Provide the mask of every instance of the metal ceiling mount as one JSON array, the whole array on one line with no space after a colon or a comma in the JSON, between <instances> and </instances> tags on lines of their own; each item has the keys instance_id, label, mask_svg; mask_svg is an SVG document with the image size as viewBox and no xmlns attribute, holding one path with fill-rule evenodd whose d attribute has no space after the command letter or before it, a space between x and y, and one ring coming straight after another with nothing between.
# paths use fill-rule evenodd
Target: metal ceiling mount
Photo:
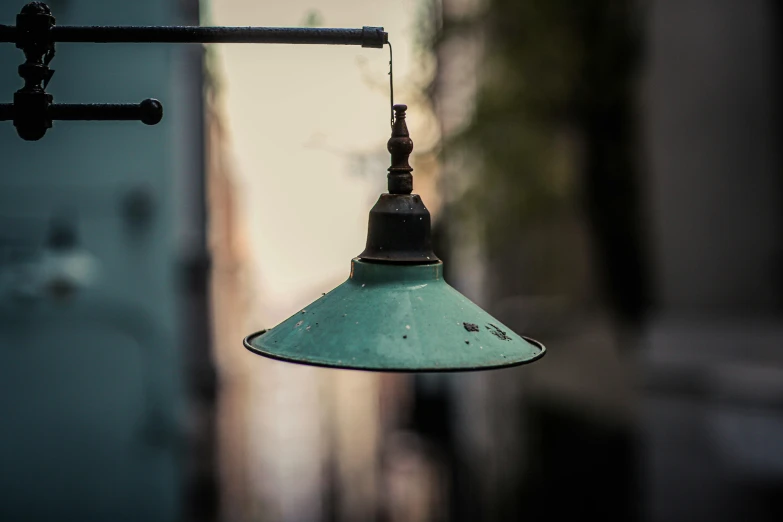
<instances>
[{"instance_id":1,"label":"metal ceiling mount","mask_svg":"<svg viewBox=\"0 0 783 522\"><path fill-rule=\"evenodd\" d=\"M16 18L16 26L0 25L0 42L13 43L24 52L26 61L17 69L25 85L14 94L13 103L0 104L0 120L13 122L20 137L25 140L34 141L42 138L55 120L136 120L151 126L160 122L163 116L163 106L158 100L148 99L136 104L54 104L52 95L45 90L55 72L49 66L55 55L55 42L113 43L253 43L355 45L367 48L382 48L388 41L388 34L380 27L364 27L360 29L177 26L140 27L136 26L57 26L51 10L44 2L31 2L24 6Z\"/></svg>"}]
</instances>

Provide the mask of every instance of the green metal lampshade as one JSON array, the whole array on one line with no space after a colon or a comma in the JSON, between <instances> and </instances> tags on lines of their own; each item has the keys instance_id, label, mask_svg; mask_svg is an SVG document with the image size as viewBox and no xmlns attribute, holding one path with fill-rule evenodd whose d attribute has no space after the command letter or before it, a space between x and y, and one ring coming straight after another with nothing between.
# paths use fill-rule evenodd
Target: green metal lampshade
<instances>
[{"instance_id":1,"label":"green metal lampshade","mask_svg":"<svg viewBox=\"0 0 783 522\"><path fill-rule=\"evenodd\" d=\"M347 281L267 332L249 336L245 341L246 347L257 354L287 361L322 366L382 371L455 371L488 369L521 364L534 361L546 352L540 343L516 334L446 283L443 278L443 264L399 265L366 262L357 258L351 261L351 274Z\"/></svg>"},{"instance_id":2,"label":"green metal lampshade","mask_svg":"<svg viewBox=\"0 0 783 522\"><path fill-rule=\"evenodd\" d=\"M432 251L429 213L418 195L412 194L412 177L408 157L413 147L405 122L405 105L397 105L393 132L388 147L392 157L392 165L389 169L389 193L382 195L371 211L366 249L351 262L350 278L344 283L270 330L248 336L244 341L245 347L254 353L279 360L319 366L362 370L419 372L483 370L518 365L534 361L544 355L546 349L538 342L515 333L446 283L443 278L443 264Z\"/></svg>"}]
</instances>

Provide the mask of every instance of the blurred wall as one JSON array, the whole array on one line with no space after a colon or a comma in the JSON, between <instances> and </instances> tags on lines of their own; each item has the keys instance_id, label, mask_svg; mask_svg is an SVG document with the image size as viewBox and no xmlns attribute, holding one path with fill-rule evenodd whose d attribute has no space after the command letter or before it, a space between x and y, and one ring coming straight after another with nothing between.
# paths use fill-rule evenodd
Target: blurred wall
<instances>
[{"instance_id":1,"label":"blurred wall","mask_svg":"<svg viewBox=\"0 0 783 522\"><path fill-rule=\"evenodd\" d=\"M781 12L779 2L762 0L740 2L693 0L682 2L659 0L650 4L647 22L649 53L643 88L643 116L649 176L645 188L655 282L655 302L642 343L641 358L645 388L642 416L644 487L648 521L723 520L767 521L780 519L783 509L779 494L783 483L783 320L783 157L780 146L783 136L781 86Z\"/></svg>"},{"instance_id":2,"label":"blurred wall","mask_svg":"<svg viewBox=\"0 0 783 522\"><path fill-rule=\"evenodd\" d=\"M217 400L213 408L204 408L204 418L214 417L216 429L213 447L216 451L217 473L212 475L218 481L219 507L219 520L239 521L248 519L252 503L250 484L249 447L251 439L251 429L247 420L252 374L243 363L244 351L240 344L241 333L250 331L249 320L257 310L256 301L251 291L252 283L248 273L252 259L248 251L249 237L238 195L243 188L237 179L230 152L230 138L226 128L217 62L214 53L208 52L206 80L207 189L209 213L208 239L211 260L210 305L214 335L214 352L217 377ZM209 430L208 424L203 429Z\"/></svg>"},{"instance_id":3,"label":"blurred wall","mask_svg":"<svg viewBox=\"0 0 783 522\"><path fill-rule=\"evenodd\" d=\"M516 330L546 343L548 356L531 366L487 375L418 378L413 428L434 446L450 501L440 509L440 520L595 517L623 520L779 520L781 512L782 361L781 266L783 212L781 170L781 8L777 1L580 1L445 0L433 3L429 26L438 70L431 89L443 130L443 211L437 235L450 280Z\"/></svg>"},{"instance_id":4,"label":"blurred wall","mask_svg":"<svg viewBox=\"0 0 783 522\"><path fill-rule=\"evenodd\" d=\"M40 142L22 142L9 122L0 126L0 257L2 261L0 309L0 414L4 423L0 438L0 520L169 521L181 519L183 494L193 485L186 475L188 396L184 371L186 362L209 398L209 339L206 316L200 49L146 44L58 44L50 90L56 102L75 103L138 102L150 96L162 99L166 117L154 128L135 122L57 122ZM58 25L156 25L193 23L198 2L51 0ZM0 47L2 100L8 102L21 83L15 71L24 56L10 44ZM3 3L2 21L12 24L22 4ZM208 504L201 504L201 514L209 513Z\"/></svg>"},{"instance_id":5,"label":"blurred wall","mask_svg":"<svg viewBox=\"0 0 783 522\"><path fill-rule=\"evenodd\" d=\"M516 331L542 341L549 348L546 357L529 366L472 375L420 377L413 425L436 447L449 503L440 507L439 520L511 520L540 517L565 519L577 516L629 520L636 516L633 373L625 354L646 298L638 194L638 173L633 164L637 139L633 122L633 76L638 66L639 38L630 2L444 0L433 4L430 24L437 71L430 91L443 128L441 192L445 199L436 234L449 281ZM611 503L602 495L611 490Z\"/></svg>"}]
</instances>

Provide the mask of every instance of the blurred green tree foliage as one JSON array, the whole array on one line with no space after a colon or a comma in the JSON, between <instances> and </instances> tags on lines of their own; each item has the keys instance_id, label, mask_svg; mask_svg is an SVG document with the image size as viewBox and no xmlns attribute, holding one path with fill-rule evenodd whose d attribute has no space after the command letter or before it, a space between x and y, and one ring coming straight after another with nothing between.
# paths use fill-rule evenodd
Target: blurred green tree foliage
<instances>
[{"instance_id":1,"label":"blurred green tree foliage","mask_svg":"<svg viewBox=\"0 0 783 522\"><path fill-rule=\"evenodd\" d=\"M443 43L462 34L478 34L483 47L474 112L469 124L454 134L445 136L441 147L445 158L456 155L478 159L464 166L474 170L469 186L447 205L451 219L479 227L490 258L524 236L524 232L567 215L578 214L590 237L593 274L610 306L623 317L637 318L648 302L640 201L641 163L637 148L636 83L642 55L640 14L633 0L485 0L468 14L448 16L450 0L443 0L444 8L427 18L430 40L425 44L442 59ZM563 256L562 250L555 248L549 254ZM543 262L542 266L566 266Z\"/></svg>"}]
</instances>

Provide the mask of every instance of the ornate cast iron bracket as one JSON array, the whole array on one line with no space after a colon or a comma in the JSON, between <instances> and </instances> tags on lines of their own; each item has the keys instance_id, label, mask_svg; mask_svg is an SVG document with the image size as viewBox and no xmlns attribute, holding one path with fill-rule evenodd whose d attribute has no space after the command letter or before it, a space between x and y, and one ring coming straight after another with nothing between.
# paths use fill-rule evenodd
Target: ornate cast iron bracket
<instances>
[{"instance_id":1,"label":"ornate cast iron bracket","mask_svg":"<svg viewBox=\"0 0 783 522\"><path fill-rule=\"evenodd\" d=\"M55 55L55 42L112 43L251 43L356 45L368 48L382 48L388 41L388 34L380 27L364 27L359 29L229 27L172 26L154 27L119 26L57 26L50 9L44 2L33 2L24 6L17 17L15 26L0 25L0 42L13 43L24 52L26 60L17 70L24 81L24 86L14 93L13 103L0 105L0 120L13 121L20 138L33 142L42 138L55 120L137 120L152 126L161 121L163 114L162 104L153 98L137 104L54 104L52 95L45 90L55 71L48 67Z\"/></svg>"}]
</instances>

